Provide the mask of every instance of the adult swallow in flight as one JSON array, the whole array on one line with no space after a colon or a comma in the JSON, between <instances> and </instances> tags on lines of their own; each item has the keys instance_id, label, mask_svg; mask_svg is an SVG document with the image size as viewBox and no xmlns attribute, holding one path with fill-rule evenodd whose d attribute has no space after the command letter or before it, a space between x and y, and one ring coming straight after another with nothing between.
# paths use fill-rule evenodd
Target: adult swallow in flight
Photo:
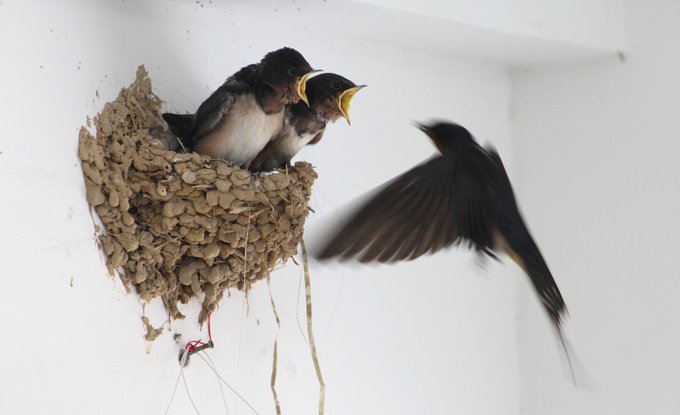
<instances>
[{"instance_id":1,"label":"adult swallow in flight","mask_svg":"<svg viewBox=\"0 0 680 415\"><path fill-rule=\"evenodd\" d=\"M342 116L350 123L349 110L351 98L366 85L357 86L351 81L339 75L331 73L325 73L312 78L307 82L306 89L309 105L299 103L288 106L285 111L285 126L277 136L268 143L252 162L251 169L265 171L270 170L288 165L293 156L299 152L305 145L318 143L321 139L328 121L334 122Z\"/></svg>"},{"instance_id":2,"label":"adult swallow in flight","mask_svg":"<svg viewBox=\"0 0 680 415\"><path fill-rule=\"evenodd\" d=\"M342 261L357 256L361 262L390 262L415 259L426 253L433 253L451 245L465 245L496 260L496 253L505 253L527 274L545 310L551 319L569 359L566 345L561 332L561 323L566 311L565 303L554 279L539 249L520 214L511 184L500 157L494 147L481 147L464 127L450 123L439 123L429 126L418 126L432 140L441 154L415 167L384 185L377 193L355 211L336 233L323 243L317 257L321 259L337 257Z\"/></svg>"},{"instance_id":3,"label":"adult swallow in flight","mask_svg":"<svg viewBox=\"0 0 680 415\"><path fill-rule=\"evenodd\" d=\"M180 137L188 149L217 158L221 158L241 167L248 168L250 163L271 139L279 133L284 123L284 107L301 101L308 102L305 91L307 79L314 71L302 55L292 48L283 48L269 53L258 64L252 64L241 69L229 78L208 98L199 107L194 116L178 114L162 114L172 131ZM191 128L187 126L191 120Z\"/></svg>"}]
</instances>

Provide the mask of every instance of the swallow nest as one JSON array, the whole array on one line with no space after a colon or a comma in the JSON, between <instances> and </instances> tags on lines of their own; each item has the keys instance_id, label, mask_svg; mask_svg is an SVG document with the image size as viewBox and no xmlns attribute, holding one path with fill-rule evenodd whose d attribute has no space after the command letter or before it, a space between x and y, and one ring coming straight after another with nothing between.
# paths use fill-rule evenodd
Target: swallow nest
<instances>
[{"instance_id":1,"label":"swallow nest","mask_svg":"<svg viewBox=\"0 0 680 415\"><path fill-rule=\"evenodd\" d=\"M135 82L122 90L115 101L106 103L102 112L95 117L96 137L84 127L80 129L78 154L82 162L87 200L101 220L105 230L98 235L99 244L106 256L109 273L117 271L126 287L132 287L144 301L161 296L169 315L175 319L184 317L177 308L178 302L186 303L190 298L203 296L203 309L199 316L201 322L214 310L226 290L232 287L246 291L253 282L267 277L274 266L293 256L302 237L308 202L316 175L311 165L298 162L292 169L261 175L254 175L224 161L197 154L183 154L167 150L163 137L164 125L160 117L161 101L152 91L151 81L144 67L139 66Z\"/></svg>"}]
</instances>

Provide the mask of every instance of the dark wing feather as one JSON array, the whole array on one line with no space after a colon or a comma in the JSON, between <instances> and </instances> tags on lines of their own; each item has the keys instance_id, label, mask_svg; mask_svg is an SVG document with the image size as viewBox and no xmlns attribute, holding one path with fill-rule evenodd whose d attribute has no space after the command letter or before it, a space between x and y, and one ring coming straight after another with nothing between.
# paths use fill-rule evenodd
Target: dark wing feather
<instances>
[{"instance_id":1,"label":"dark wing feather","mask_svg":"<svg viewBox=\"0 0 680 415\"><path fill-rule=\"evenodd\" d=\"M309 145L314 145L318 143L322 139L324 132L324 130L323 130L317 134L308 144Z\"/></svg>"},{"instance_id":2,"label":"dark wing feather","mask_svg":"<svg viewBox=\"0 0 680 415\"><path fill-rule=\"evenodd\" d=\"M365 204L352 214L350 219L342 225L338 233L322 245L326 246L317 256L321 258L328 258L336 256L347 258L353 256L367 246L377 238L381 247L379 233L381 229L399 231L397 213L394 208L398 203L400 192L404 189L410 189L413 185L413 181L427 170L429 165L432 161L414 168L389 183ZM420 196L416 194L413 198Z\"/></svg>"},{"instance_id":3,"label":"dark wing feather","mask_svg":"<svg viewBox=\"0 0 680 415\"><path fill-rule=\"evenodd\" d=\"M333 257L350 258L358 255L361 262L389 262L414 259L428 253L432 253L466 238L477 250L488 251L491 246L490 229L481 229L472 233L470 222L480 222L473 227L484 228L489 224L488 216L477 220L473 215L486 216L486 191L477 188L485 184L479 174L469 174L450 156L438 156L408 171L387 184L353 214L349 220L342 225L338 233L325 243L317 256L322 259Z\"/></svg>"},{"instance_id":4,"label":"dark wing feather","mask_svg":"<svg viewBox=\"0 0 680 415\"><path fill-rule=\"evenodd\" d=\"M391 192L390 198L380 199L376 198L370 209L362 213L375 216L375 220L371 221L371 232L377 236L372 244L361 257L361 262L369 262L377 259L382 262L406 259L421 241L417 234L420 230L414 218L426 215L427 206L433 196L433 192L439 182L432 174L439 163L434 159L424 165L422 169L416 168L412 173L402 176L404 180L397 179L385 192ZM404 221L405 217L413 217L415 221ZM384 221L380 221L383 216Z\"/></svg>"},{"instance_id":5,"label":"dark wing feather","mask_svg":"<svg viewBox=\"0 0 680 415\"><path fill-rule=\"evenodd\" d=\"M250 65L241 69L229 78L200 105L196 112L193 127L188 136L189 145L193 148L200 140L215 129L220 123L238 97L252 89L253 79L257 65Z\"/></svg>"},{"instance_id":6,"label":"dark wing feather","mask_svg":"<svg viewBox=\"0 0 680 415\"><path fill-rule=\"evenodd\" d=\"M199 107L195 115L195 121L192 129L188 137L191 146L193 147L205 136L214 130L219 124L232 106L238 95L238 91L235 91L232 85L227 82L220 87L203 102Z\"/></svg>"}]
</instances>

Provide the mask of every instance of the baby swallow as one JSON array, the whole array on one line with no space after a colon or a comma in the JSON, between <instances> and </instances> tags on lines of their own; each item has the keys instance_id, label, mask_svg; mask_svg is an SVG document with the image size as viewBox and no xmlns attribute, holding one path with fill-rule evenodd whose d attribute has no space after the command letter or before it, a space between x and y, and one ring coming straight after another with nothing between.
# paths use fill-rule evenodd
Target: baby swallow
<instances>
[{"instance_id":1,"label":"baby swallow","mask_svg":"<svg viewBox=\"0 0 680 415\"><path fill-rule=\"evenodd\" d=\"M308 103L305 91L307 79L314 71L302 55L292 48L283 48L269 53L257 64L252 64L241 69L233 75L209 97L200 106L194 115L170 114L162 114L172 131L181 138L188 149L217 158L221 158L247 169L254 158L283 127L285 106L303 101Z\"/></svg>"},{"instance_id":2,"label":"baby swallow","mask_svg":"<svg viewBox=\"0 0 680 415\"><path fill-rule=\"evenodd\" d=\"M348 114L351 98L366 85L357 86L351 81L339 75L331 73L325 73L312 78L307 82L306 89L309 105L299 103L288 106L285 111L285 126L277 136L268 143L252 162L251 169L255 170L266 171L288 165L293 156L299 152L305 145L318 143L322 137L328 120L334 122L342 116L350 123L350 119Z\"/></svg>"},{"instance_id":3,"label":"baby swallow","mask_svg":"<svg viewBox=\"0 0 680 415\"><path fill-rule=\"evenodd\" d=\"M318 258L338 257L341 261L357 256L361 262L390 262L415 259L426 253L433 253L451 245L465 245L496 260L496 253L505 253L526 273L552 322L569 357L560 326L566 311L565 303L553 277L537 245L526 226L518 207L509 178L498 153L493 147L481 147L464 127L449 123L438 123L430 126L419 125L420 129L428 135L441 154L415 167L384 185L343 224L336 233L323 243Z\"/></svg>"}]
</instances>

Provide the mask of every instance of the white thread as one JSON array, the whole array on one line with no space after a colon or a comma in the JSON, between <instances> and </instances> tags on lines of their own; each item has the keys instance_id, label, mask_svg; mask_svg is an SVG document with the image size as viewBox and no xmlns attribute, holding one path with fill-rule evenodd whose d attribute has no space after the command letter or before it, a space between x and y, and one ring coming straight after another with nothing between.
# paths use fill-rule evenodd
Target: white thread
<instances>
[{"instance_id":1,"label":"white thread","mask_svg":"<svg viewBox=\"0 0 680 415\"><path fill-rule=\"evenodd\" d=\"M202 350L198 355L215 374L221 382L225 385L240 399L257 415L259 415L256 409L225 380L218 372L214 365L211 365L212 361L208 362L204 356L204 352ZM210 357L206 355L209 358Z\"/></svg>"},{"instance_id":2,"label":"white thread","mask_svg":"<svg viewBox=\"0 0 680 415\"><path fill-rule=\"evenodd\" d=\"M200 413L197 408L189 392L183 370L184 367L188 358L188 354L185 348L180 365L180 373L177 378L169 401L164 414L167 415L173 402L180 379L183 379L185 388L187 392L189 398L197 414L200 415Z\"/></svg>"},{"instance_id":3,"label":"white thread","mask_svg":"<svg viewBox=\"0 0 680 415\"><path fill-rule=\"evenodd\" d=\"M300 268L299 281L296 304L296 322L299 329L301 335L306 344L309 346L309 342L305 334L300 322L300 293L302 285L303 273L302 267Z\"/></svg>"},{"instance_id":4,"label":"white thread","mask_svg":"<svg viewBox=\"0 0 680 415\"><path fill-rule=\"evenodd\" d=\"M335 317L341 298L344 286L345 274L345 268L343 264L341 278L341 282L336 301L330 318L322 334L321 339L322 343Z\"/></svg>"},{"instance_id":5,"label":"white thread","mask_svg":"<svg viewBox=\"0 0 680 415\"><path fill-rule=\"evenodd\" d=\"M184 363L188 357L188 353L186 349L183 358L183 364L181 365L181 369L180 373L189 399L197 415L201 415L189 391L187 383L184 374Z\"/></svg>"},{"instance_id":6,"label":"white thread","mask_svg":"<svg viewBox=\"0 0 680 415\"><path fill-rule=\"evenodd\" d=\"M178 373L178 375L171 396L165 411L163 415L167 415L170 409L172 403L174 399L178 385L181 378L181 370L179 375ZM183 366L185 362L184 355L181 364Z\"/></svg>"},{"instance_id":7,"label":"white thread","mask_svg":"<svg viewBox=\"0 0 680 415\"><path fill-rule=\"evenodd\" d=\"M226 414L229 415L229 412L227 403L222 384L220 381L219 377L216 377L217 382L220 389L221 396L222 398L225 409ZM207 352L203 351L202 352L208 359L213 366L214 367L215 366L212 360Z\"/></svg>"}]
</instances>

